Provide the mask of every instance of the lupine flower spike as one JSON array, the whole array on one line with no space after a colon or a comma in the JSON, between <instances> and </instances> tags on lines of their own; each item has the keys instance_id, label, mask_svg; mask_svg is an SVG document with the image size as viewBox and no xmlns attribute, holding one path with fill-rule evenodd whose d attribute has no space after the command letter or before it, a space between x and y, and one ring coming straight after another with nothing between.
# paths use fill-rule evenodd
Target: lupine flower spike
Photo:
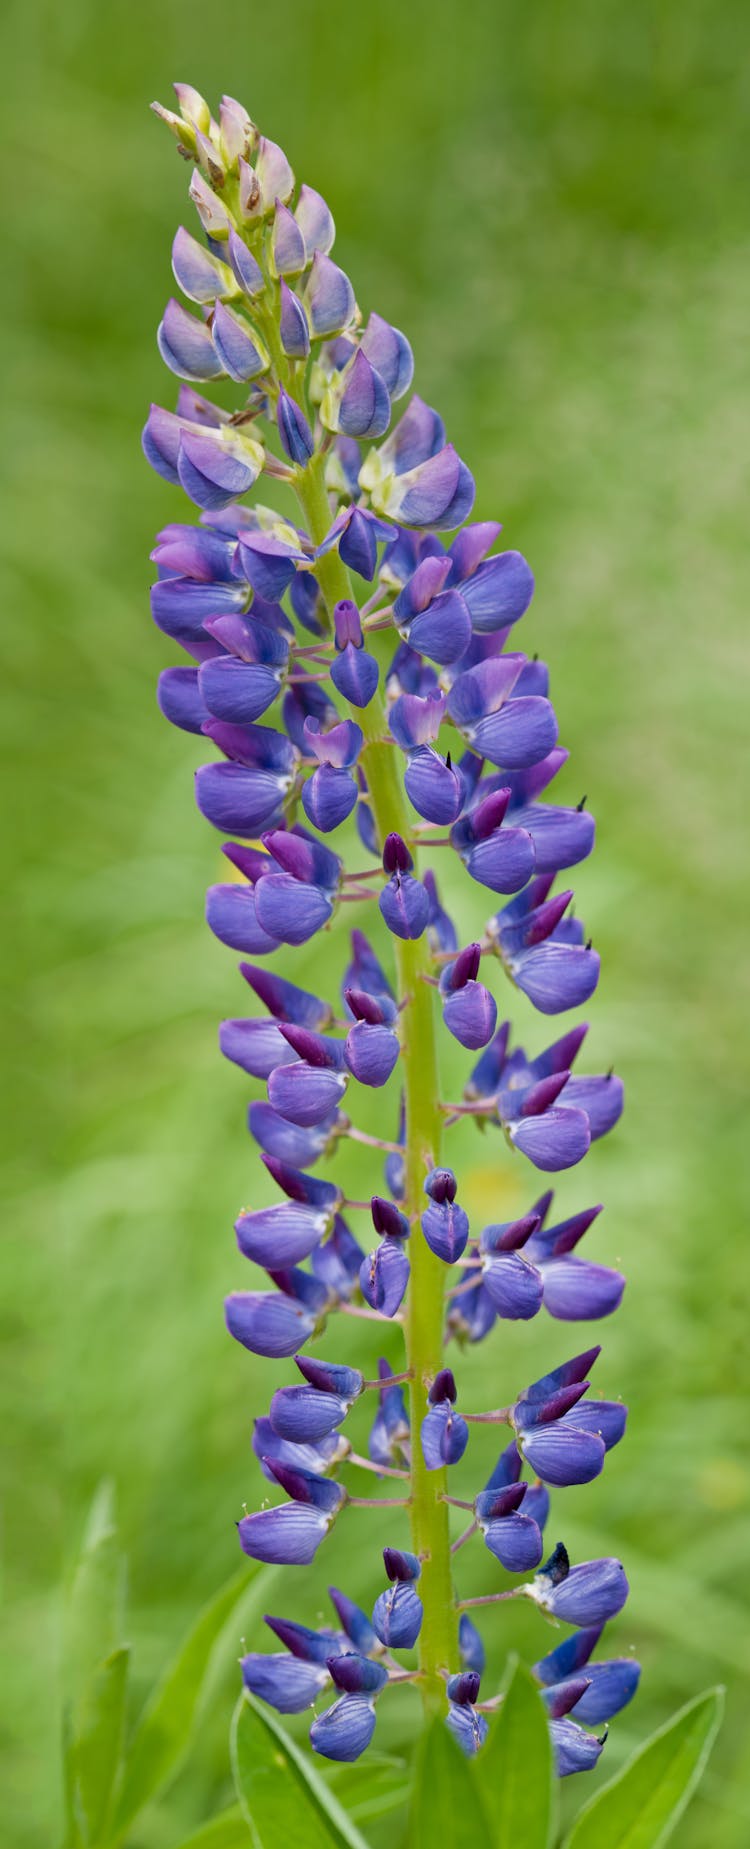
<instances>
[{"instance_id":1,"label":"lupine flower spike","mask_svg":"<svg viewBox=\"0 0 750 1849\"><path fill-rule=\"evenodd\" d=\"M537 1198L532 1175L576 1167L623 1109L618 1078L578 1072L582 1025L527 1053L497 1019L502 984L521 990L543 1018L591 1001L600 960L575 912L567 874L592 851L595 822L583 803L551 791L566 763L544 663L519 649L519 625L533 599L534 575L517 549L498 549L500 523L471 520L475 484L436 411L412 390L413 356L405 334L360 304L334 249L333 214L234 98L223 97L217 120L198 91L178 83L176 111L156 106L189 166L193 224L177 231L171 259L180 299L165 305L158 350L178 383L176 399L150 409L142 440L155 472L187 497L184 520L168 519L154 545L153 619L181 656L160 675L158 705L171 724L206 740L207 760L195 777L196 805L221 838L225 865L207 892L208 926L239 957L245 1002L220 1025L220 1049L253 1085L248 1125L279 1198L241 1207L235 1237L252 1275L225 1303L227 1330L243 1348L296 1367L255 1422L252 1444L265 1495L238 1522L239 1545L251 1559L308 1568L336 1520L357 1526L357 1550L368 1549L363 1469L381 1482L377 1501L394 1525L367 1612L332 1588L333 1620L316 1630L285 1616L265 1619L277 1647L242 1657L243 1684L284 1715L314 1708L309 1741L318 1755L350 1762L367 1748L390 1683L412 1678L469 1755L482 1751L494 1698L478 1703L486 1651L467 1606L524 1596L545 1617L577 1628L534 1666L562 1776L597 1762L607 1722L633 1697L640 1672L627 1655L593 1660L603 1626L623 1608L628 1583L617 1559L571 1563L562 1541L542 1564L551 1493L595 1479L625 1430L625 1407L589 1388L598 1346L561 1359L529 1386L510 1380L502 1406L473 1409L446 1359L446 1345L491 1339L498 1320L580 1322L612 1314L625 1288L599 1237L599 1205L555 1217L551 1191ZM530 1169L526 1210L472 1225L470 1183L445 1162L451 1125L465 1115L494 1130L500 1204L504 1163ZM364 915L341 956L341 999L300 986L274 967L274 953L342 928L350 902ZM477 913L465 942L441 902L436 869L446 851L463 870ZM336 1311L351 1331L377 1323L390 1359L351 1366L327 1332ZM354 1204L333 1176L315 1172L349 1138L374 1165ZM478 1484L471 1440L477 1421L508 1427L490 1480ZM485 1561L488 1593L462 1601L455 1579L471 1536ZM356 1123L363 1088L385 1092L380 1137ZM210 394L236 386L233 412Z\"/></svg>"}]
</instances>

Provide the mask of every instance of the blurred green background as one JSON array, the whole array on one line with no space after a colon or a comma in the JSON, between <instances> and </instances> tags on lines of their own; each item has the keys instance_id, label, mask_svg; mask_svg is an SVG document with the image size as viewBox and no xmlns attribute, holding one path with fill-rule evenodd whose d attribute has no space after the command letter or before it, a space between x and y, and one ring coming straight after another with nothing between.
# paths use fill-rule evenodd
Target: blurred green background
<instances>
[{"instance_id":1,"label":"blurred green background","mask_svg":"<svg viewBox=\"0 0 750 1849\"><path fill-rule=\"evenodd\" d=\"M335 208L340 256L361 299L410 332L418 381L478 478L478 515L502 517L507 542L530 556L539 584L521 643L550 659L573 801L585 790L599 820L598 853L575 879L579 905L604 959L586 1063L623 1071L630 1101L622 1129L559 1186L564 1209L607 1201L590 1254L628 1270L624 1308L605 1333L596 1386L631 1403L631 1433L596 1485L557 1497L552 1523L576 1553L621 1552L633 1583L630 1604L612 1632L645 1663L640 1699L614 1726L598 1782L679 1703L713 1679L729 1683L728 1718L706 1782L679 1831L685 1849L740 1849L750 1838L750 1792L743 1778L750 1664L747 1271L747 886L737 756L746 723L748 381L747 14L741 0L513 5L497 0L381 0L372 8L72 0L65 6L8 0L4 26L5 345L3 745L8 749L4 916L13 921L2 961L11 1059L1 1127L7 1144L5 1401L9 1651L2 1683L6 1839L36 1849L56 1841L59 1591L97 1479L112 1473L132 1565L132 1633L144 1687L199 1604L236 1565L233 1518L259 1495L249 1425L287 1369L256 1364L223 1335L221 1296L246 1280L231 1234L239 1203L265 1198L242 1120L249 1086L216 1055L216 1019L245 1007L233 961L202 925L202 889L217 873L217 847L192 806L191 773L201 751L161 722L152 693L158 668L178 656L149 623L151 536L180 502L142 463L138 436L148 400L172 397L154 346L176 223L191 224L186 173L146 105L176 77L237 94ZM226 1799L226 1725L237 1679L230 1661L187 1772L136 1840L165 1849ZM490 1404L570 1351L571 1335L541 1316L530 1329L508 1328L467 1359L464 1404ZM352 1512L318 1564L280 1594L290 1615L315 1615L330 1576L367 1599L384 1534ZM477 1218L534 1198L532 1171L468 1132L456 1153L464 1198ZM510 1640L534 1658L549 1638L532 1611L485 1623L495 1673ZM330 938L299 957L297 979L336 988L339 952ZM408 1694L396 1697L381 1742L396 1749L415 1712ZM372 1337L347 1330L328 1339L328 1352L376 1358ZM481 891L456 883L464 930L484 921ZM466 1591L486 1586L486 1555L459 1556ZM545 1043L545 1026L516 1001L513 1014L535 1050ZM454 1095L467 1063L457 1048L447 1084ZM377 1185L376 1172L358 1167L356 1193Z\"/></svg>"}]
</instances>

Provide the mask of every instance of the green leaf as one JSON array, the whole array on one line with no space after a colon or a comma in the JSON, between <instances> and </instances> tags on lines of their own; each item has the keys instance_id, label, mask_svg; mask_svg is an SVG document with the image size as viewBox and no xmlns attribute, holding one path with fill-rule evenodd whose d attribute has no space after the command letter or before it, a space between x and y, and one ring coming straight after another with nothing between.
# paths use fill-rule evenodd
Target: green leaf
<instances>
[{"instance_id":1,"label":"green leaf","mask_svg":"<svg viewBox=\"0 0 750 1849\"><path fill-rule=\"evenodd\" d=\"M310 1754L301 1751L272 1714L246 1692L240 1699L234 1713L231 1734L231 1756L237 1790L253 1839L253 1849L278 1849L286 1842L304 1843L306 1849L369 1849L363 1837L318 1774Z\"/></svg>"},{"instance_id":2,"label":"green leaf","mask_svg":"<svg viewBox=\"0 0 750 1849\"><path fill-rule=\"evenodd\" d=\"M116 1651L95 1671L79 1704L75 1736L70 1742L69 1783L70 1800L81 1842L93 1845L105 1840L113 1790L120 1759L124 1727L126 1687L130 1652L126 1645Z\"/></svg>"},{"instance_id":3,"label":"green leaf","mask_svg":"<svg viewBox=\"0 0 750 1849\"><path fill-rule=\"evenodd\" d=\"M120 1548L116 1527L112 1484L104 1482L100 1486L93 1501L66 1609L65 1636L65 1682L67 1698L74 1709L84 1696L92 1674L124 1644L125 1560ZM71 1732L76 1735L75 1714L71 1722Z\"/></svg>"},{"instance_id":4,"label":"green leaf","mask_svg":"<svg viewBox=\"0 0 750 1849\"><path fill-rule=\"evenodd\" d=\"M125 1763L121 1790L115 1817L115 1834L120 1836L144 1806L174 1777L188 1749L199 1714L212 1656L223 1628L248 1590L248 1577L252 1578L256 1600L267 1583L267 1577L256 1565L242 1568L201 1611L196 1621L152 1693L138 1723Z\"/></svg>"},{"instance_id":5,"label":"green leaf","mask_svg":"<svg viewBox=\"0 0 750 1849\"><path fill-rule=\"evenodd\" d=\"M112 1484L103 1482L94 1497L66 1605L64 1632L64 1688L63 1725L64 1777L68 1843L72 1845L94 1844L102 1837L107 1821L122 1745L129 1650L123 1641L125 1597L125 1561L118 1541Z\"/></svg>"},{"instance_id":6,"label":"green leaf","mask_svg":"<svg viewBox=\"0 0 750 1849\"><path fill-rule=\"evenodd\" d=\"M715 1687L690 1702L636 1752L620 1773L587 1803L578 1816L566 1841L565 1849L648 1849L661 1849L681 1817L701 1777L723 1715L724 1690Z\"/></svg>"},{"instance_id":7,"label":"green leaf","mask_svg":"<svg viewBox=\"0 0 750 1849\"><path fill-rule=\"evenodd\" d=\"M435 1717L421 1737L417 1751L408 1841L411 1849L475 1849L490 1842L488 1819L483 1806L475 1766L468 1760L440 1717Z\"/></svg>"},{"instance_id":8,"label":"green leaf","mask_svg":"<svg viewBox=\"0 0 750 1849\"><path fill-rule=\"evenodd\" d=\"M252 1849L251 1838L240 1805L231 1807L206 1824L179 1845L179 1849Z\"/></svg>"},{"instance_id":9,"label":"green leaf","mask_svg":"<svg viewBox=\"0 0 750 1849\"><path fill-rule=\"evenodd\" d=\"M499 1849L547 1849L552 1827L554 1798L552 1751L548 1725L538 1686L525 1666L516 1661L511 1664L510 1677L503 1703L478 1762L477 1768L490 1828L486 1841Z\"/></svg>"}]
</instances>

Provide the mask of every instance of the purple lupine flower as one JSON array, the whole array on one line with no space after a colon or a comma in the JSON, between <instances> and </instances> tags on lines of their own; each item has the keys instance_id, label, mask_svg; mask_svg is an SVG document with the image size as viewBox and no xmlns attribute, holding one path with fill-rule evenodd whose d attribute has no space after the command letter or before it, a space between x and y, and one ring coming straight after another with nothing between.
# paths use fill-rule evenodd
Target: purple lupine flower
<instances>
[{"instance_id":1,"label":"purple lupine flower","mask_svg":"<svg viewBox=\"0 0 750 1849\"><path fill-rule=\"evenodd\" d=\"M585 1676L585 1686L570 1710L578 1721L586 1725L598 1725L608 1721L631 1701L637 1689L640 1677L640 1665L631 1657L616 1658L592 1664L590 1659L604 1628L603 1621L574 1633L534 1665L534 1674L546 1690L566 1688L580 1675Z\"/></svg>"},{"instance_id":2,"label":"purple lupine flower","mask_svg":"<svg viewBox=\"0 0 750 1849\"><path fill-rule=\"evenodd\" d=\"M533 1384L511 1409L511 1417L521 1454L543 1481L555 1485L587 1482L601 1472L606 1451L618 1443L624 1431L628 1410L618 1402L582 1401L589 1384L585 1376L601 1350L594 1348L575 1357Z\"/></svg>"},{"instance_id":3,"label":"purple lupine flower","mask_svg":"<svg viewBox=\"0 0 750 1849\"><path fill-rule=\"evenodd\" d=\"M457 1395L455 1379L450 1369L445 1368L439 1371L431 1385L428 1394L428 1410L421 1427L421 1441L423 1457L428 1470L437 1470L460 1461L467 1446L469 1434L466 1421L453 1411Z\"/></svg>"},{"instance_id":4,"label":"purple lupine flower","mask_svg":"<svg viewBox=\"0 0 750 1849\"><path fill-rule=\"evenodd\" d=\"M599 982L600 959L588 940L578 919L564 916L574 895L569 890L548 899L553 875L545 874L537 878L489 921L488 932L510 977L542 1013L553 1014L581 1005L589 1000Z\"/></svg>"},{"instance_id":5,"label":"purple lupine flower","mask_svg":"<svg viewBox=\"0 0 750 1849\"><path fill-rule=\"evenodd\" d=\"M346 1492L341 1485L318 1478L310 1477L306 1486L302 1472L296 1472L297 1488L309 1487L309 1493L304 1501L296 1497L285 1504L245 1516L237 1523L241 1549L252 1558L266 1563L286 1565L309 1565L346 1499Z\"/></svg>"},{"instance_id":6,"label":"purple lupine flower","mask_svg":"<svg viewBox=\"0 0 750 1849\"><path fill-rule=\"evenodd\" d=\"M391 934L403 939L415 939L421 936L426 926L429 912L429 899L424 885L411 874L413 859L402 838L395 833L386 839L383 852L384 871L391 876L379 896L380 910Z\"/></svg>"},{"instance_id":7,"label":"purple lupine flower","mask_svg":"<svg viewBox=\"0 0 750 1849\"><path fill-rule=\"evenodd\" d=\"M554 1197L551 1190L537 1202L533 1211L539 1220L526 1247L526 1255L537 1268L543 1280L545 1308L557 1319L575 1321L593 1319L612 1314L621 1301L626 1281L619 1271L573 1256L574 1249L603 1209L599 1206L578 1213L551 1227L544 1225Z\"/></svg>"},{"instance_id":8,"label":"purple lupine flower","mask_svg":"<svg viewBox=\"0 0 750 1849\"><path fill-rule=\"evenodd\" d=\"M344 1000L350 1014L354 1016L354 1024L347 1035L344 1045L344 1057L351 1072L363 1084L376 1087L383 1085L391 1075L399 1056L398 1036L394 1029L397 1013L396 1006L387 994L373 995L367 991L348 986L344 989Z\"/></svg>"},{"instance_id":9,"label":"purple lupine flower","mask_svg":"<svg viewBox=\"0 0 750 1849\"><path fill-rule=\"evenodd\" d=\"M498 1317L510 1320L527 1320L537 1314L543 1299L543 1276L528 1256L528 1243L540 1224L538 1215L532 1214L511 1223L493 1224L485 1227L480 1237L481 1275L483 1286Z\"/></svg>"},{"instance_id":10,"label":"purple lupine flower","mask_svg":"<svg viewBox=\"0 0 750 1849\"><path fill-rule=\"evenodd\" d=\"M410 1264L404 1245L410 1234L409 1222L396 1206L381 1197L373 1197L371 1204L373 1225L381 1237L379 1246L363 1259L359 1275L362 1294L368 1303L386 1317L393 1317L402 1303L410 1278Z\"/></svg>"},{"instance_id":11,"label":"purple lupine flower","mask_svg":"<svg viewBox=\"0 0 750 1849\"><path fill-rule=\"evenodd\" d=\"M378 1396L378 1409L368 1439L368 1455L375 1463L389 1467L398 1467L410 1462L410 1424L401 1383L393 1382L393 1371L387 1361L381 1357L378 1364L378 1372L381 1383Z\"/></svg>"},{"instance_id":12,"label":"purple lupine flower","mask_svg":"<svg viewBox=\"0 0 750 1849\"><path fill-rule=\"evenodd\" d=\"M627 1599L629 1588L622 1564L614 1558L599 1559L570 1567L565 1549L559 1545L550 1559L540 1570L531 1585L524 1588L527 1595L546 1613L567 1623L587 1627L602 1624L619 1612Z\"/></svg>"},{"instance_id":13,"label":"purple lupine flower","mask_svg":"<svg viewBox=\"0 0 750 1849\"><path fill-rule=\"evenodd\" d=\"M480 964L481 946L475 942L461 952L455 960L444 967L440 977L440 990L443 997L443 1020L449 1031L464 1046L473 1050L486 1046L494 1034L497 1017L497 1006L488 989L476 980Z\"/></svg>"},{"instance_id":14,"label":"purple lupine flower","mask_svg":"<svg viewBox=\"0 0 750 1849\"><path fill-rule=\"evenodd\" d=\"M459 1647L463 1669L475 1671L481 1677L485 1667L485 1650L480 1634L466 1612L460 1615L459 1626Z\"/></svg>"},{"instance_id":15,"label":"purple lupine flower","mask_svg":"<svg viewBox=\"0 0 750 1849\"><path fill-rule=\"evenodd\" d=\"M411 1511L412 1438L406 1400L432 1381L419 1437L425 1466L419 1508L467 1446L468 1421L457 1414L454 1374L439 1363L441 1335L476 1342L504 1319L529 1320L544 1301L551 1316L570 1322L612 1313L623 1295L621 1274L576 1255L598 1208L549 1225L551 1194L514 1221L488 1224L474 1242L439 1135L464 1113L495 1127L542 1172L574 1166L622 1112L621 1081L572 1071L586 1028L575 1028L534 1058L512 1046L479 970L490 954L543 1015L585 1003L596 990L600 961L555 876L590 853L595 829L584 799L572 808L547 797L564 762L546 664L506 645L532 599L534 576L519 551L497 551L499 521L468 522L475 484L434 409L410 391L414 362L407 337L376 312L364 321L347 274L331 256L335 232L331 211L233 97L222 97L217 120L199 91L180 83L175 112L155 106L193 169L189 190L206 242L181 227L171 251L175 281L189 305L169 302L158 335L163 358L181 382L174 411L152 405L142 439L150 465L201 510L197 523L164 526L154 549L153 621L187 658L160 675L157 702L170 724L205 739L217 754L195 777L199 810L229 837L222 849L235 875L210 887L206 916L215 937L247 958L239 969L262 1013L227 1007L219 1038L224 1056L267 1087L267 1099L250 1103L247 1123L282 1199L239 1213L239 1248L267 1280L225 1300L227 1329L252 1354L296 1360L303 1384L281 1386L253 1429L252 1448L263 1474L288 1500L242 1517L239 1543L252 1558L306 1566L349 1497L340 1475L351 1465L405 1478L403 1506ZM639 1672L628 1659L590 1663L601 1625L628 1592L620 1562L603 1559L571 1568L562 1543L540 1567L551 1485L589 1482L625 1429L625 1407L588 1396L594 1348L542 1376L493 1414L514 1433L469 1509L486 1547L508 1570L533 1576L517 1590L580 1633L536 1664L561 1777L596 1762L603 1743L580 1724L605 1720L632 1696ZM440 1588L451 1579L444 1525L426 1509L431 1544L383 1551L389 1583L369 1616L334 1588L335 1630L268 1618L282 1650L242 1657L245 1686L286 1714L331 1691L333 1703L312 1721L312 1749L335 1761L354 1761L373 1737L376 1698L397 1671L389 1653L431 1640ZM343 1019L315 992L265 966L280 948L309 945L345 903L375 899L373 943L357 927L341 986ZM402 1372L382 1358L374 1382L358 1366L311 1359L305 1351L337 1309L385 1322L407 1349ZM472 881L506 901L465 949L423 856L448 845ZM467 1753L480 1749L488 1726L476 1704L485 1651L464 1611L457 1636L462 1670L446 1677L448 1724ZM382 1146L388 1198L311 1171L347 1140ZM458 1107L440 1100L432 1042L441 1006L446 1033L479 1056ZM404 1060L394 1141L359 1127L353 1079L377 1090ZM240 502L264 473L300 503L296 518ZM364 1460L340 1429L368 1387L378 1399ZM351 819L369 862L351 873L323 839ZM366 1254L344 1217L369 1201L378 1244ZM218 408L195 385L241 384L237 410ZM382 682L370 632L391 628L391 664ZM444 1309L435 1258L459 1269Z\"/></svg>"},{"instance_id":16,"label":"purple lupine flower","mask_svg":"<svg viewBox=\"0 0 750 1849\"><path fill-rule=\"evenodd\" d=\"M390 1649L412 1649L417 1642L423 1619L423 1605L415 1587L421 1573L421 1563L414 1554L387 1547L382 1551L387 1576L391 1584L377 1599L373 1611L373 1626L382 1643Z\"/></svg>"},{"instance_id":17,"label":"purple lupine flower","mask_svg":"<svg viewBox=\"0 0 750 1849\"><path fill-rule=\"evenodd\" d=\"M440 1168L431 1171L425 1179L424 1188L430 1199L430 1206L422 1213L420 1221L423 1234L433 1253L447 1264L452 1264L460 1258L466 1246L469 1234L469 1221L465 1211L456 1203L457 1182L453 1170Z\"/></svg>"},{"instance_id":18,"label":"purple lupine flower","mask_svg":"<svg viewBox=\"0 0 750 1849\"><path fill-rule=\"evenodd\" d=\"M474 1670L465 1670L448 1678L447 1691L449 1706L446 1724L466 1756L473 1756L483 1745L487 1737L488 1725L485 1716L479 1713L474 1705L479 1693L481 1674Z\"/></svg>"},{"instance_id":19,"label":"purple lupine flower","mask_svg":"<svg viewBox=\"0 0 750 1849\"><path fill-rule=\"evenodd\" d=\"M508 790L500 789L490 792L464 814L451 830L451 841L473 879L497 893L514 893L526 885L534 870L535 854L533 839L529 831L516 825L503 826L509 806Z\"/></svg>"}]
</instances>

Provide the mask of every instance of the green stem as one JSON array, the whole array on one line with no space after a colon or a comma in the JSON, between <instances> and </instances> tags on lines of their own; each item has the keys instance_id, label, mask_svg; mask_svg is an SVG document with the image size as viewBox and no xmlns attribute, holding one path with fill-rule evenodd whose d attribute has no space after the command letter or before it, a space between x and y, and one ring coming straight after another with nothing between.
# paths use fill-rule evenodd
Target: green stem
<instances>
[{"instance_id":1,"label":"green stem","mask_svg":"<svg viewBox=\"0 0 750 1849\"><path fill-rule=\"evenodd\" d=\"M446 1470L426 1471L418 1435L426 1408L426 1389L442 1364L444 1321L444 1268L430 1250L417 1225L410 1241L411 1277L405 1327L407 1362L410 1371L410 1415L413 1434L410 1515L413 1551L422 1557L421 1596L425 1613L419 1643L420 1684L427 1709L440 1709L445 1699L442 1672L452 1670L457 1662L456 1618L452 1583L448 1507L442 1499L446 1488ZM417 1217L425 1205L423 1186L426 1171L440 1161L441 1121L433 987L422 978L433 973L427 938L396 941L399 997L405 1001L400 1018L406 1123L404 1211ZM379 842L393 831L405 838L416 861L416 846L395 753L388 736L384 705L379 689L367 708L357 716L364 733L363 763ZM323 457L317 455L298 476L297 491L312 542L318 545L330 527L331 516L325 489ZM335 548L319 561L316 572L330 614L336 602L352 595L348 573Z\"/></svg>"}]
</instances>

